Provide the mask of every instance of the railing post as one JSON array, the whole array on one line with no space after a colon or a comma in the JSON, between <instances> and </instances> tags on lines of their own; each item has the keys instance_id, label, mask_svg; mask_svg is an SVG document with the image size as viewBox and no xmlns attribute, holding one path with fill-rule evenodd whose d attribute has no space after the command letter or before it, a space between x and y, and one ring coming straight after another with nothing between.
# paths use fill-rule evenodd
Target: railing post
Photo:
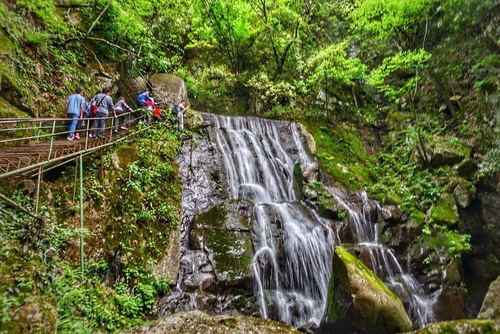
<instances>
[{"instance_id":1,"label":"railing post","mask_svg":"<svg viewBox=\"0 0 500 334\"><path fill-rule=\"evenodd\" d=\"M87 127L86 131L85 146L85 152L88 148L88 143L90 132L89 134L90 130L89 132L90 126L90 119L87 119Z\"/></svg>"},{"instance_id":2,"label":"railing post","mask_svg":"<svg viewBox=\"0 0 500 334\"><path fill-rule=\"evenodd\" d=\"M80 202L80 263L82 279L84 279L85 275L84 274L84 240L83 229L84 225L83 206L83 154L80 154L79 158L79 162L80 190L80 194L79 198Z\"/></svg>"},{"instance_id":3,"label":"railing post","mask_svg":"<svg viewBox=\"0 0 500 334\"><path fill-rule=\"evenodd\" d=\"M40 190L42 174L42 168L41 165L38 169L37 187L36 192L35 211L35 215L39 216L38 215L39 209L39 204Z\"/></svg>"},{"instance_id":4,"label":"railing post","mask_svg":"<svg viewBox=\"0 0 500 334\"><path fill-rule=\"evenodd\" d=\"M39 137L41 133L41 130L43 123L41 120L39 123L39 128L37 134L36 142L39 142Z\"/></svg>"},{"instance_id":5,"label":"railing post","mask_svg":"<svg viewBox=\"0 0 500 334\"><path fill-rule=\"evenodd\" d=\"M114 123L115 117L112 117L111 120L110 136L110 141L112 141L113 134L114 128Z\"/></svg>"},{"instance_id":6,"label":"railing post","mask_svg":"<svg viewBox=\"0 0 500 334\"><path fill-rule=\"evenodd\" d=\"M56 122L54 119L52 126L52 132L50 145L48 157L47 161L50 161L53 148L53 146L55 131Z\"/></svg>"}]
</instances>

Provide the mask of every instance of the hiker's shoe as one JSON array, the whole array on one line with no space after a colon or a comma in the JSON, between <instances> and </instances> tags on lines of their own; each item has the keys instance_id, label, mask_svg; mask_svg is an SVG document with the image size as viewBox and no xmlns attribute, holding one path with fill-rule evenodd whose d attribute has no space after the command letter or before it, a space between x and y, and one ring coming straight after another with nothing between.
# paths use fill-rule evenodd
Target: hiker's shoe
<instances>
[{"instance_id":1,"label":"hiker's shoe","mask_svg":"<svg viewBox=\"0 0 500 334\"><path fill-rule=\"evenodd\" d=\"M69 141L73 141L75 139L72 137L67 137L68 142Z\"/></svg>"},{"instance_id":2,"label":"hiker's shoe","mask_svg":"<svg viewBox=\"0 0 500 334\"><path fill-rule=\"evenodd\" d=\"M77 132L74 136L75 141L76 140L80 139L80 136Z\"/></svg>"},{"instance_id":3,"label":"hiker's shoe","mask_svg":"<svg viewBox=\"0 0 500 334\"><path fill-rule=\"evenodd\" d=\"M125 126L121 126L120 129L127 130L129 129Z\"/></svg>"}]
</instances>

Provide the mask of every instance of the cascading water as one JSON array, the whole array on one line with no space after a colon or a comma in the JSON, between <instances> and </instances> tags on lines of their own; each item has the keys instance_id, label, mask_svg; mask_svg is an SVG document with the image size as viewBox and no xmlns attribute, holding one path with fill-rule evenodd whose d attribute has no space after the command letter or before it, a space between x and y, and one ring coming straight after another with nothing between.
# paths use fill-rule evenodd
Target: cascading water
<instances>
[{"instance_id":1,"label":"cascading water","mask_svg":"<svg viewBox=\"0 0 500 334\"><path fill-rule=\"evenodd\" d=\"M303 134L297 124L247 117L228 117L204 114L204 120L207 127L206 136L199 137L197 145L184 145L180 160L183 183L183 222L181 230L181 256L177 287L165 302L165 306L160 314L169 314L169 305L179 310L178 304L187 302L180 309L199 308L205 289L213 284L215 275L210 256L203 247L196 249L189 249L190 223L196 215L226 200L249 200L253 205L251 235L253 254L251 265L253 272L254 292L262 317L277 319L297 327L310 323L320 325L325 312L334 245L340 242L337 229L332 227L333 222L320 217L313 207L301 201L294 180L297 164L305 171L316 163L304 148ZM372 213L379 214L383 209L376 203L368 199L365 193L346 193L338 188L327 188L338 204L348 213L348 220L357 248L365 251L364 261L369 263L373 269L404 302L415 324L420 327L433 320L432 307L435 295L426 296L422 287L411 275L405 273L391 250L378 242L378 227ZM223 313L229 303L224 297L216 293L215 311ZM216 169L221 175L222 187L218 191L211 178ZM195 291L202 291L201 296Z\"/></svg>"},{"instance_id":2,"label":"cascading water","mask_svg":"<svg viewBox=\"0 0 500 334\"><path fill-rule=\"evenodd\" d=\"M253 214L254 256L252 263L255 279L255 288L263 318L271 316L296 327L312 322L319 325L324 313L334 240L331 229L318 218L315 213L298 202L293 185L293 175L295 164L308 165L313 161L305 152L296 124L290 124L291 132L297 152L294 157L284 149L277 129L272 122L254 118L240 118L214 117L217 146L223 158L230 194L233 199L251 199L256 203Z\"/></svg>"},{"instance_id":3,"label":"cascading water","mask_svg":"<svg viewBox=\"0 0 500 334\"><path fill-rule=\"evenodd\" d=\"M339 196L334 189L330 188L330 193L334 196L336 200L348 213L348 219L358 247L367 252L369 256L369 261L375 273L386 282L386 283L402 300L407 306L410 315L413 321L418 327L422 327L435 320L434 317L433 306L441 291L439 290L431 294L426 294L422 285L411 275L405 272L399 263L393 251L389 248L379 242L378 237L379 235L377 222L371 217L369 208L375 206L378 211L383 210L377 203L368 199L367 194L361 191L358 195L361 203L356 206L346 201Z\"/></svg>"}]
</instances>

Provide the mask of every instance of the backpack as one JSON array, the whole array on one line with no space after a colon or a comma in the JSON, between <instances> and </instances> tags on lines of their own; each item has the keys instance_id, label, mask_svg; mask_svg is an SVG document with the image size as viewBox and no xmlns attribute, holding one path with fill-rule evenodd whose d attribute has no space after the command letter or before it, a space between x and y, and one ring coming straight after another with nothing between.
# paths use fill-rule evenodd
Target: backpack
<instances>
[{"instance_id":1,"label":"backpack","mask_svg":"<svg viewBox=\"0 0 500 334\"><path fill-rule=\"evenodd\" d=\"M139 106L141 106L145 104L149 96L148 92L142 92L136 96L136 101Z\"/></svg>"},{"instance_id":2,"label":"backpack","mask_svg":"<svg viewBox=\"0 0 500 334\"><path fill-rule=\"evenodd\" d=\"M97 102L97 98L95 99L92 103L91 107L90 108L91 116L94 117L97 113L97 111L100 106L106 97L105 95L98 104ZM97 97L97 94L96 96Z\"/></svg>"},{"instance_id":3,"label":"backpack","mask_svg":"<svg viewBox=\"0 0 500 334\"><path fill-rule=\"evenodd\" d=\"M174 105L172 109L173 114L176 116L178 116L178 114L179 110L178 105Z\"/></svg>"}]
</instances>

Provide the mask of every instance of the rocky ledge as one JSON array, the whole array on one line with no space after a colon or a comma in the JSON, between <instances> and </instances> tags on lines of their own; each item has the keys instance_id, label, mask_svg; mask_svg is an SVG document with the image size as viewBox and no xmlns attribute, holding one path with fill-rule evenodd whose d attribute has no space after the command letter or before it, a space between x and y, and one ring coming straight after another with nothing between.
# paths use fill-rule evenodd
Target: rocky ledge
<instances>
[{"instance_id":1,"label":"rocky ledge","mask_svg":"<svg viewBox=\"0 0 500 334\"><path fill-rule=\"evenodd\" d=\"M206 334L272 334L278 333L283 334L298 334L301 333L284 324L276 321L233 314L213 316L200 311L191 311L176 314L142 326L126 333L131 334L167 334L172 333L197 334L201 333Z\"/></svg>"}]
</instances>

